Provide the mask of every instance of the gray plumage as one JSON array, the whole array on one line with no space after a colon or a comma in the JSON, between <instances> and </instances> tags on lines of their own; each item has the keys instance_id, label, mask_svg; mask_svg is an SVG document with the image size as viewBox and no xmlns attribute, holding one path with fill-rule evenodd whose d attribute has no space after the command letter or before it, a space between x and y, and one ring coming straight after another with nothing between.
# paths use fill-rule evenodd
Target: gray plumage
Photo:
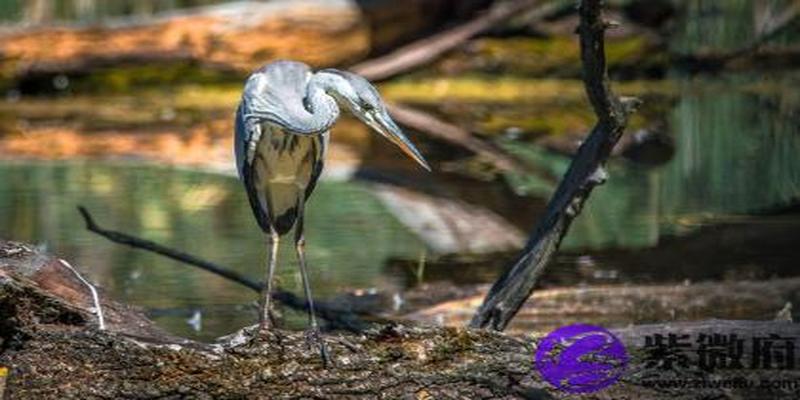
<instances>
[{"instance_id":1,"label":"gray plumage","mask_svg":"<svg viewBox=\"0 0 800 400\"><path fill-rule=\"evenodd\" d=\"M340 115L340 107L347 110L397 146L426 169L430 169L422 156L392 120L376 89L367 80L348 72L328 68L314 73L304 64L291 61L278 61L266 65L251 75L246 82L235 120L235 153L237 170L247 192L249 202L258 224L264 232L268 234L270 253L265 289L261 301L261 332L270 325L268 313L273 271L275 266L279 238L294 228L297 253L309 308L309 321L313 333L318 336L318 329L313 312L313 302L305 268L303 228L304 206L322 172L329 136L329 130ZM319 340L323 358L327 358L324 344Z\"/></svg>"},{"instance_id":2,"label":"gray plumage","mask_svg":"<svg viewBox=\"0 0 800 400\"><path fill-rule=\"evenodd\" d=\"M321 173L329 135L328 130L338 116L338 108L330 101L321 103L328 109L313 114L306 109L305 101L308 83L312 76L310 69L304 64L290 61L280 61L268 65L260 69L248 79L236 117L236 158L239 175L245 185L249 200L258 224L268 234L272 228L280 235L289 232L297 220L299 203L305 201L312 191Z\"/></svg>"},{"instance_id":3,"label":"gray plumage","mask_svg":"<svg viewBox=\"0 0 800 400\"><path fill-rule=\"evenodd\" d=\"M322 170L331 127L339 116L339 105L343 106L374 128L381 123L388 125L390 132L379 130L384 136L407 149L416 160L429 169L423 158L404 136L390 118L376 89L364 79L349 72L327 69L314 74L306 64L290 61L277 61L262 67L247 80L236 116L235 154L239 177L243 181L258 224L268 234L273 227L280 236L289 231L295 223L298 205L310 195ZM296 174L292 183L288 180L292 172ZM365 117L371 113L379 117Z\"/></svg>"}]
</instances>

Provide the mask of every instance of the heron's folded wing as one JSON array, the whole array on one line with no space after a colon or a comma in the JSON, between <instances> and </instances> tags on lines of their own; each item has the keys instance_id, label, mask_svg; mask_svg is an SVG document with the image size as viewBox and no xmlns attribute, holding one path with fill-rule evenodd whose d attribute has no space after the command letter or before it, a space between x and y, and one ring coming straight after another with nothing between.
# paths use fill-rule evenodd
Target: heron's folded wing
<instances>
[{"instance_id":1,"label":"heron's folded wing","mask_svg":"<svg viewBox=\"0 0 800 400\"><path fill-rule=\"evenodd\" d=\"M245 85L242 101L243 110L245 117L249 115L258 115L262 120L266 120L281 126L285 126L284 120L298 120L307 118L309 114L304 104L308 83L312 76L311 69L305 64L292 61L277 61L266 65L251 75Z\"/></svg>"}]
</instances>

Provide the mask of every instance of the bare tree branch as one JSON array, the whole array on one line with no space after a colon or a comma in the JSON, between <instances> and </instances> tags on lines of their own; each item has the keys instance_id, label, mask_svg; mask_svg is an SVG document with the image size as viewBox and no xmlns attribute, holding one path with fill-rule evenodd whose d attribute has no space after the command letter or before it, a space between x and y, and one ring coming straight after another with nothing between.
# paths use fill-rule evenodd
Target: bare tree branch
<instances>
[{"instance_id":1,"label":"bare tree branch","mask_svg":"<svg viewBox=\"0 0 800 400\"><path fill-rule=\"evenodd\" d=\"M389 110L393 118L400 124L426 134L432 137L466 149L485 158L501 171L518 171L526 169L524 163L497 146L475 137L472 133L458 126L442 120L426 112L405 105L391 104Z\"/></svg>"},{"instance_id":2,"label":"bare tree branch","mask_svg":"<svg viewBox=\"0 0 800 400\"><path fill-rule=\"evenodd\" d=\"M582 0L579 6L580 24L578 29L586 92L597 116L598 121L586 141L582 144L548 205L544 214L533 231L526 246L514 262L494 284L469 326L503 330L531 294L539 278L557 250L572 221L578 214L593 188L606 180L606 173L603 166L622 134L627 123L627 116L639 103L633 99L620 99L612 93L607 74L604 47L604 31L611 25L602 19L603 0Z\"/></svg>"},{"instance_id":3,"label":"bare tree branch","mask_svg":"<svg viewBox=\"0 0 800 400\"><path fill-rule=\"evenodd\" d=\"M513 0L505 2L499 2L495 5L484 15L451 29L404 46L387 55L362 62L351 67L352 71L370 80L383 80L433 61L446 52L454 49L471 38L499 24L508 20L536 4L536 0ZM537 8L529 17L533 18L545 16L557 8L558 4L550 2Z\"/></svg>"},{"instance_id":4,"label":"bare tree branch","mask_svg":"<svg viewBox=\"0 0 800 400\"><path fill-rule=\"evenodd\" d=\"M768 42L793 27L800 16L800 2L795 1L790 4L779 14L772 19L771 23L760 32L751 40L746 42L740 47L727 51L702 51L696 54L691 54L678 58L679 62L689 65L693 70L729 68L731 64L744 61L746 62L756 60L765 56L762 50ZM797 48L786 47L779 49L774 49L779 54L790 57L797 52Z\"/></svg>"},{"instance_id":5,"label":"bare tree branch","mask_svg":"<svg viewBox=\"0 0 800 400\"><path fill-rule=\"evenodd\" d=\"M773 21L749 43L740 49L733 52L727 56L727 61L740 57L750 52L755 52L764 44L787 31L797 19L800 14L800 2L794 1L786 7L784 11L775 17Z\"/></svg>"},{"instance_id":6,"label":"bare tree branch","mask_svg":"<svg viewBox=\"0 0 800 400\"><path fill-rule=\"evenodd\" d=\"M84 219L86 225L86 229L101 236L113 242L152 252L188 265L194 266L259 292L262 287L262 283L254 281L232 270L202 259L187 253L166 247L157 243L121 232L105 229L97 225L93 218L86 208L78 205L78 210ZM326 320L330 325L331 329L341 329L358 332L367 328L370 324L360 318L344 306L339 306L323 302L315 302L315 310L318 316ZM273 299L291 308L303 311L307 311L307 302L303 299L290 292L275 287L272 294Z\"/></svg>"}]
</instances>

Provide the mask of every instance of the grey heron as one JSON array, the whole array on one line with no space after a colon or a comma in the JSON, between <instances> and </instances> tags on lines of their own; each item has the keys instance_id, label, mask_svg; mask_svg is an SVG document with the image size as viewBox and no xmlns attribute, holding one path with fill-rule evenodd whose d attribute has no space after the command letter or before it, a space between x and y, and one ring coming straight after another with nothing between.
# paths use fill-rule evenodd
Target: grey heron
<instances>
[{"instance_id":1,"label":"grey heron","mask_svg":"<svg viewBox=\"0 0 800 400\"><path fill-rule=\"evenodd\" d=\"M322 171L331 128L340 115L340 107L345 109L399 147L409 156L426 169L431 170L424 158L390 117L378 92L366 79L348 72L334 69L326 69L314 72L305 64L291 61L277 61L263 66L248 78L236 113L235 128L235 150L237 169L245 188L257 223L267 236L268 257L264 288L260 297L259 334L263 334L271 328L269 313L272 284L280 238L294 229L294 238L299 266L308 308L309 339L317 342L324 362L329 358L316 321L304 251L304 207Z\"/></svg>"}]
</instances>

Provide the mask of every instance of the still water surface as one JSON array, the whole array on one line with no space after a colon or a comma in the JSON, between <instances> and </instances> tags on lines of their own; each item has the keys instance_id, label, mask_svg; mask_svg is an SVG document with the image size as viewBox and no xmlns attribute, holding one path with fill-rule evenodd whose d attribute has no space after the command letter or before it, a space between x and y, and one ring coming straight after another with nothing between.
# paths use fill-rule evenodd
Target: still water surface
<instances>
[{"instance_id":1,"label":"still water surface","mask_svg":"<svg viewBox=\"0 0 800 400\"><path fill-rule=\"evenodd\" d=\"M796 276L796 253L790 243L800 230L796 206L800 197L800 127L796 121L800 104L797 95L777 84L796 80L793 76L753 81L751 77L733 76L720 80L674 80L682 93L659 118L667 135L675 140L674 157L660 165L645 165L618 158L608 166L612 178L593 195L565 241L565 251L550 274L552 283L572 285L587 281L660 282L682 279L723 279L742 269L745 277ZM254 223L239 181L229 176L141 164L76 161L52 163L7 163L0 166L0 230L4 237L40 244L74 262L115 297L150 310L158 322L173 332L210 339L254 320L253 293L211 275L147 253L116 245L84 230L76 205L88 206L102 226L135 234L190 252L259 279L263 272L264 240ZM322 181L310 203L307 233L314 291L322 299L353 289L401 290L414 282L386 265L393 259L418 260L425 251L424 243L392 216L364 182ZM541 170L559 175L567 168L569 158L523 143L500 143L528 156ZM533 176L511 178L517 192L532 204L542 204L554 182L536 182ZM281 248L279 285L300 294L301 289L291 243ZM737 254L732 247L750 246L748 254L738 254L733 262L725 257L697 258L698 253L721 251ZM529 214L534 221L539 208L493 209L500 215ZM203 329L195 333L186 321L195 309L203 312ZM487 191L505 182L476 182ZM736 241L742 231L752 236L744 243ZM582 272L588 262L595 265L589 276ZM497 207L478 198L471 201L490 208ZM481 279L490 280L496 273L487 269ZM440 186L454 185L444 177ZM748 268L759 273L753 276L746 275ZM691 244L703 243L700 251Z\"/></svg>"},{"instance_id":2,"label":"still water surface","mask_svg":"<svg viewBox=\"0 0 800 400\"><path fill-rule=\"evenodd\" d=\"M116 298L151 309L168 310L155 316L170 329L184 333L189 327L183 321L192 309L204 309L205 332L219 333L250 322L255 316L245 305L255 299L254 293L212 275L151 254L111 243L85 230L75 205L87 206L101 226L128 232L189 252L236 270L258 280L263 274L265 251L263 234L256 227L240 183L231 177L176 169L120 163L68 162L64 163L13 163L0 166L0 230L4 237L40 244L73 262ZM324 298L348 289L380 287L389 289L400 285L393 277L381 274L381 267L389 257L414 258L424 249L423 244L391 216L371 193L359 183L323 182L317 189L309 206L307 228L308 254L316 295ZM279 286L301 293L300 279L294 256L294 248L288 238L282 247L278 274Z\"/></svg>"}]
</instances>

